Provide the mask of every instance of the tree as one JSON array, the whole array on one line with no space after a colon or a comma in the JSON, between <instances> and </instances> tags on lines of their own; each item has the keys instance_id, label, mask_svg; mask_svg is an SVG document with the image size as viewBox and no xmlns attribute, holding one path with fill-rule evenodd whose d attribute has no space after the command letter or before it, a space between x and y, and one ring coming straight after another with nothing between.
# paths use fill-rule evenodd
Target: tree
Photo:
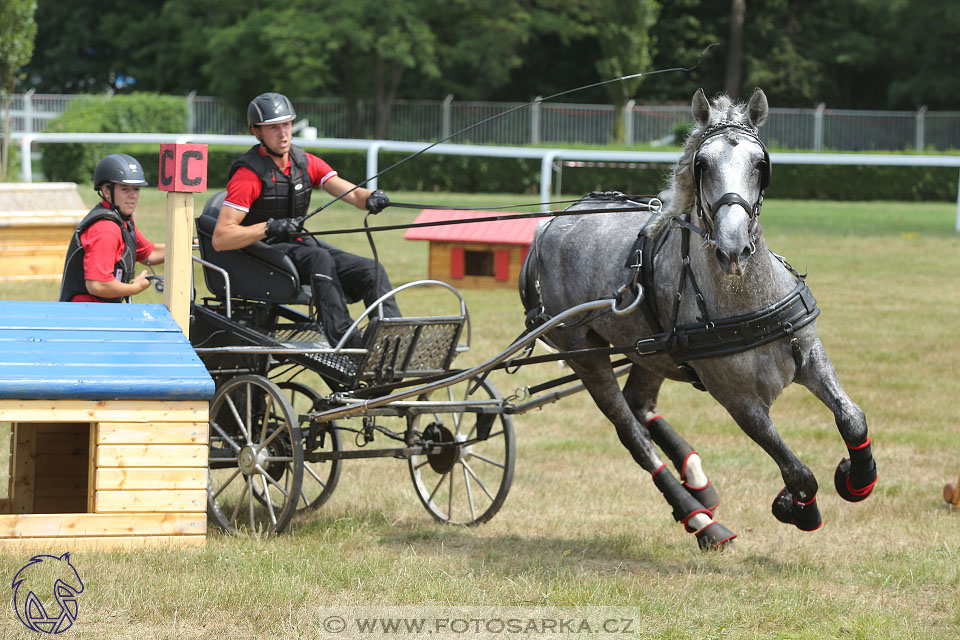
<instances>
[{"instance_id":1,"label":"tree","mask_svg":"<svg viewBox=\"0 0 960 640\"><path fill-rule=\"evenodd\" d=\"M725 91L731 98L735 99L739 98L741 80L743 41L743 32L746 4L746 0L731 0L729 27L729 35L727 51L727 63L725 87Z\"/></svg>"},{"instance_id":2,"label":"tree","mask_svg":"<svg viewBox=\"0 0 960 640\"><path fill-rule=\"evenodd\" d=\"M602 57L594 63L601 78L605 80L650 71L655 48L656 38L652 32L661 8L656 0L607 0L595 3L594 9L600 11L596 16L596 33ZM605 87L615 107L613 134L614 141L621 144L624 140L623 120L621 115L626 104L635 94L642 78L633 78L628 80L606 84Z\"/></svg>"},{"instance_id":3,"label":"tree","mask_svg":"<svg viewBox=\"0 0 960 640\"><path fill-rule=\"evenodd\" d=\"M3 124L3 139L0 148L0 178L5 179L7 174L10 131L10 97L13 92L22 67L28 63L32 57L37 26L34 20L34 16L37 6L35 0L1 0L0 5L0 112Z\"/></svg>"}]
</instances>

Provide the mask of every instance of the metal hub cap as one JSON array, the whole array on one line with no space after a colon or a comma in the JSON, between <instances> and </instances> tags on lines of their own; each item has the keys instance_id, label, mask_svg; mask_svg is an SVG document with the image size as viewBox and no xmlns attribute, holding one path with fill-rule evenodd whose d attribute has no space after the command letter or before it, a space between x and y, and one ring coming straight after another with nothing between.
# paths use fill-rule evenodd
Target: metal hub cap
<instances>
[{"instance_id":1,"label":"metal hub cap","mask_svg":"<svg viewBox=\"0 0 960 640\"><path fill-rule=\"evenodd\" d=\"M250 446L244 446L241 450L238 456L238 464L241 470L247 475L251 475L258 472L256 468L258 464L262 467L266 460L266 450L261 450L258 454L254 447Z\"/></svg>"}]
</instances>

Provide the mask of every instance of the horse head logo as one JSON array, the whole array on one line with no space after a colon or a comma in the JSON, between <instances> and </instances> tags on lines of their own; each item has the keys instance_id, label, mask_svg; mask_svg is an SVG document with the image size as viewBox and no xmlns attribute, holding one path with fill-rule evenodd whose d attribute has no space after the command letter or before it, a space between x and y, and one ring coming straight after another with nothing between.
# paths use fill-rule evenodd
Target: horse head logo
<instances>
[{"instance_id":1,"label":"horse head logo","mask_svg":"<svg viewBox=\"0 0 960 640\"><path fill-rule=\"evenodd\" d=\"M14 591L14 604L17 616L22 624L33 631L50 634L59 634L70 628L76 619L78 611L78 597L85 587L75 568L70 562L69 552L60 556L42 555L35 556L19 570L12 582L11 587ZM52 600L48 595L52 592Z\"/></svg>"}]
</instances>

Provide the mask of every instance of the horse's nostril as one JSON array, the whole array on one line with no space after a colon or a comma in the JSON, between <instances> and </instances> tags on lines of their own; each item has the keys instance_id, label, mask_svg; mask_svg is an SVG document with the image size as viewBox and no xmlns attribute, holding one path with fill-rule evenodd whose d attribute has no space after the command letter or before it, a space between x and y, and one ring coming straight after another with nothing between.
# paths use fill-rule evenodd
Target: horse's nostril
<instances>
[{"instance_id":1,"label":"horse's nostril","mask_svg":"<svg viewBox=\"0 0 960 640\"><path fill-rule=\"evenodd\" d=\"M739 259L739 256L733 251L722 249L718 247L716 251L717 258L723 263L729 262L733 262Z\"/></svg>"}]
</instances>

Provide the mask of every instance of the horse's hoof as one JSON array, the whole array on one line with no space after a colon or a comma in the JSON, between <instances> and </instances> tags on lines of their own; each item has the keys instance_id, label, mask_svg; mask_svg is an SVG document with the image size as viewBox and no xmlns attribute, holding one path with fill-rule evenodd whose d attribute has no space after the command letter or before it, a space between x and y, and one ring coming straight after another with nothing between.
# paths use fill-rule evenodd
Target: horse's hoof
<instances>
[{"instance_id":1,"label":"horse's hoof","mask_svg":"<svg viewBox=\"0 0 960 640\"><path fill-rule=\"evenodd\" d=\"M872 493L877 481L877 476L875 466L868 474L866 479L869 480L864 486L858 488L854 486L851 477L851 472L852 464L850 459L843 458L838 465L836 470L834 479L837 492L844 500L851 502L858 502L864 500Z\"/></svg>"},{"instance_id":2,"label":"horse's hoof","mask_svg":"<svg viewBox=\"0 0 960 640\"><path fill-rule=\"evenodd\" d=\"M718 522L714 521L696 533L698 544L702 550L724 550L733 548L732 540L738 536Z\"/></svg>"},{"instance_id":3,"label":"horse's hoof","mask_svg":"<svg viewBox=\"0 0 960 640\"><path fill-rule=\"evenodd\" d=\"M822 518L815 498L805 503L798 501L784 488L776 497L772 506L772 513L777 520L786 524L792 524L802 531L813 531L819 529L822 525Z\"/></svg>"},{"instance_id":4,"label":"horse's hoof","mask_svg":"<svg viewBox=\"0 0 960 640\"><path fill-rule=\"evenodd\" d=\"M720 498L718 493L714 488L712 482L701 488L692 488L684 481L684 486L688 493L708 510L712 517L720 502Z\"/></svg>"},{"instance_id":5,"label":"horse's hoof","mask_svg":"<svg viewBox=\"0 0 960 640\"><path fill-rule=\"evenodd\" d=\"M776 497L772 505L772 513L777 520L785 524L792 524L790 512L793 506L793 499L791 494L784 488Z\"/></svg>"}]
</instances>

